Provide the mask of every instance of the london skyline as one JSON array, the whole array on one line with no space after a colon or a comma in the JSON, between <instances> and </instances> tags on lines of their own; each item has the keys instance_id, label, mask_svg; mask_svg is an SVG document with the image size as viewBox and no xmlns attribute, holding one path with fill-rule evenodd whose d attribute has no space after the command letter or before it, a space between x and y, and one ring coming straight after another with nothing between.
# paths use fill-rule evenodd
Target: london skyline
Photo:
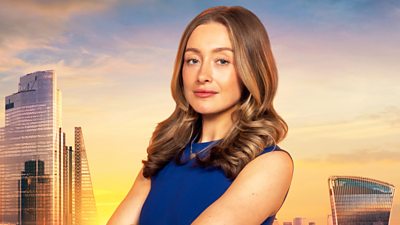
<instances>
[{"instance_id":1,"label":"london skyline","mask_svg":"<svg viewBox=\"0 0 400 225\"><path fill-rule=\"evenodd\" d=\"M38 71L21 76L17 86L17 91L5 97L5 127L0 127L0 224L52 224L63 225L82 224L91 225L98 224L96 207L91 180L85 144L81 127L75 127L74 138L74 147L66 145L66 136L62 129L62 97L57 85L57 77L53 70L46 71Z\"/></svg>"},{"instance_id":2,"label":"london skyline","mask_svg":"<svg viewBox=\"0 0 400 225\"><path fill-rule=\"evenodd\" d=\"M278 93L275 103L278 113L289 123L289 135L279 146L291 153L295 161L295 172L291 189L285 203L278 215L279 221L288 221L297 216L309 218L319 224L326 224L326 217L330 212L328 177L334 175L353 175L373 178L400 186L400 174L396 173L400 167L400 104L399 49L395 47L400 39L400 4L395 1L321 1L315 3L300 1L255 1L243 3L239 1L219 1L218 4L241 5L253 11L262 20L269 34L280 77ZM146 148L151 134L157 123L166 118L173 111L174 103L170 95L169 84L178 42L184 28L190 19L206 8L217 4L210 1L174 1L167 3L160 1L145 2L137 1L91 1L67 3L62 1L47 2L30 0L23 3L12 1L4 1L0 13L0 77L0 97L13 93L19 77L30 72L53 69L59 74L59 86L63 91L63 120L66 133L70 134L77 123L85 129L85 139L91 164L94 191L103 225L128 191L141 166L141 160L146 157ZM400 224L400 199L395 195L392 224ZM0 112L0 118L4 118L4 108Z\"/></svg>"}]
</instances>

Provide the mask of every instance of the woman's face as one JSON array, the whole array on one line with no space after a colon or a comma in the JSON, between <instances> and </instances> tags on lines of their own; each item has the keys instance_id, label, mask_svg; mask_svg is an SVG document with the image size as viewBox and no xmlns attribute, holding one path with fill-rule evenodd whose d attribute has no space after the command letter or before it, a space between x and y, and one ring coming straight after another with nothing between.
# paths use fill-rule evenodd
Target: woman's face
<instances>
[{"instance_id":1,"label":"woman's face","mask_svg":"<svg viewBox=\"0 0 400 225\"><path fill-rule=\"evenodd\" d=\"M184 56L183 68L182 72L184 89L184 96L195 111L203 115L214 115L223 114L229 116L235 109L241 97L241 84L234 65L234 54L227 28L221 24L213 22L198 26L192 33L188 40Z\"/></svg>"}]
</instances>

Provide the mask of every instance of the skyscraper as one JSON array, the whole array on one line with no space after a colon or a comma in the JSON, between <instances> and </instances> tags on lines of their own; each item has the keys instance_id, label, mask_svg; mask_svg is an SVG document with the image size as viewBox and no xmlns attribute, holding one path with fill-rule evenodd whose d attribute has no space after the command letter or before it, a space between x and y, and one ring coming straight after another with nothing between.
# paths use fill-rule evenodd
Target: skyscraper
<instances>
[{"instance_id":1,"label":"skyscraper","mask_svg":"<svg viewBox=\"0 0 400 225\"><path fill-rule=\"evenodd\" d=\"M297 217L293 219L293 225L308 225L307 220L306 218Z\"/></svg>"},{"instance_id":2,"label":"skyscraper","mask_svg":"<svg viewBox=\"0 0 400 225\"><path fill-rule=\"evenodd\" d=\"M20 221L20 224L27 225L31 225L46 224L51 221L50 214L51 211L47 208L51 201L50 194L49 176L44 173L44 162L40 160L37 161L31 160L26 162L25 163L25 170L21 174L21 179L18 185L19 187L19 194L18 209Z\"/></svg>"},{"instance_id":3,"label":"skyscraper","mask_svg":"<svg viewBox=\"0 0 400 225\"><path fill-rule=\"evenodd\" d=\"M1 193L3 192L3 179L1 179L3 174L5 174L2 171L3 167L1 165L1 161L0 162L0 220L1 222L2 209L2 197ZM2 153L2 152L4 148L4 127L0 127L0 158ZM1 160L1 158L0 159Z\"/></svg>"},{"instance_id":4,"label":"skyscraper","mask_svg":"<svg viewBox=\"0 0 400 225\"><path fill-rule=\"evenodd\" d=\"M0 224L73 225L92 225L97 224L97 215L85 146L83 140L82 129L79 127L75 128L75 150L71 147L66 146L66 137L61 128L61 92L57 90L56 79L54 71L39 71L21 77L18 92L6 97L5 108L5 127L0 129Z\"/></svg>"},{"instance_id":5,"label":"skyscraper","mask_svg":"<svg viewBox=\"0 0 400 225\"><path fill-rule=\"evenodd\" d=\"M59 207L60 198L59 191L59 170L60 164L58 158L58 154L60 154L59 143L58 130L61 125L61 95L59 90L57 90L57 85L54 71L41 71L29 74L20 78L18 92L5 97L5 123L2 148L0 155L0 170L1 176L0 201L0 223L4 223L17 224L21 223L21 214L19 204L19 199L21 196L21 189L17 186L21 181L21 171L25 171L25 162L32 161L40 162L43 167L43 173L48 175L49 200L45 205L41 205L42 209L48 211L49 215L46 219L46 224L60 224L60 217L61 211Z\"/></svg>"},{"instance_id":6,"label":"skyscraper","mask_svg":"<svg viewBox=\"0 0 400 225\"><path fill-rule=\"evenodd\" d=\"M395 188L393 185L380 181L368 178L348 176L333 176L328 179L332 213L333 225L376 225L380 224L385 225L389 224L390 214L393 202Z\"/></svg>"},{"instance_id":7,"label":"skyscraper","mask_svg":"<svg viewBox=\"0 0 400 225\"><path fill-rule=\"evenodd\" d=\"M97 224L97 212L93 192L91 179L84 141L81 127L75 127L75 171L75 180L74 184L75 196L75 223L73 224L80 225L92 225Z\"/></svg>"}]
</instances>

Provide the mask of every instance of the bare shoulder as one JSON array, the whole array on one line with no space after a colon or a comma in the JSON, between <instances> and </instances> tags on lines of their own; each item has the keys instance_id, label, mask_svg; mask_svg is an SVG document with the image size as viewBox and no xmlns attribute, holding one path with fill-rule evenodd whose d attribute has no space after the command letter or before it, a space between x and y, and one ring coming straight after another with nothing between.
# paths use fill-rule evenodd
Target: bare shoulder
<instances>
[{"instance_id":1,"label":"bare shoulder","mask_svg":"<svg viewBox=\"0 0 400 225\"><path fill-rule=\"evenodd\" d=\"M277 170L283 170L293 172L294 165L293 160L289 152L285 150L281 149L277 150L275 150L261 155L255 158L255 159L248 163L244 169L253 171L262 174L264 170L262 169Z\"/></svg>"},{"instance_id":2,"label":"bare shoulder","mask_svg":"<svg viewBox=\"0 0 400 225\"><path fill-rule=\"evenodd\" d=\"M289 153L283 150L276 150L258 156L247 164L238 175L224 194L200 215L193 224L198 225L213 223L214 224L260 224L269 217L275 215L282 205L288 192L291 182L293 174L293 161Z\"/></svg>"},{"instance_id":3,"label":"bare shoulder","mask_svg":"<svg viewBox=\"0 0 400 225\"><path fill-rule=\"evenodd\" d=\"M257 157L248 163L239 174L232 184L229 191L234 191L236 196L241 196L245 202L246 196L253 196L257 198L246 198L250 208L250 204L257 206L254 210L259 212L262 219L264 219L269 216L276 214L282 205L287 194L292 180L294 165L291 155L287 151L280 149L263 154Z\"/></svg>"},{"instance_id":4,"label":"bare shoulder","mask_svg":"<svg viewBox=\"0 0 400 225\"><path fill-rule=\"evenodd\" d=\"M283 189L286 194L289 187L293 175L294 165L293 160L290 154L284 150L281 149L273 151L260 155L248 163L239 174L234 183L238 184L238 187L242 183L246 183L250 185L256 185L262 188L270 188L278 192Z\"/></svg>"}]
</instances>

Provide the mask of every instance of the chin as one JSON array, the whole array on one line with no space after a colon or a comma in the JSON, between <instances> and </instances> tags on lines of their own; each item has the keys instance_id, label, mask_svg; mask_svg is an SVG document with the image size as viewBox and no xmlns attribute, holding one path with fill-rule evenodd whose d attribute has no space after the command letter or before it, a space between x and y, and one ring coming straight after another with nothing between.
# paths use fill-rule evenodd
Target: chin
<instances>
[{"instance_id":1,"label":"chin","mask_svg":"<svg viewBox=\"0 0 400 225\"><path fill-rule=\"evenodd\" d=\"M214 108L208 107L200 107L196 106L198 107L192 107L196 112L202 115L214 115L221 114L227 111L227 109L222 108L218 108L212 107Z\"/></svg>"},{"instance_id":2,"label":"chin","mask_svg":"<svg viewBox=\"0 0 400 225\"><path fill-rule=\"evenodd\" d=\"M191 106L195 112L199 113L200 114L212 114L218 111L210 107L206 107L198 105L191 105Z\"/></svg>"},{"instance_id":3,"label":"chin","mask_svg":"<svg viewBox=\"0 0 400 225\"><path fill-rule=\"evenodd\" d=\"M205 115L210 114L214 114L217 112L212 110L198 109L194 108L194 112L195 111L200 114Z\"/></svg>"}]
</instances>

